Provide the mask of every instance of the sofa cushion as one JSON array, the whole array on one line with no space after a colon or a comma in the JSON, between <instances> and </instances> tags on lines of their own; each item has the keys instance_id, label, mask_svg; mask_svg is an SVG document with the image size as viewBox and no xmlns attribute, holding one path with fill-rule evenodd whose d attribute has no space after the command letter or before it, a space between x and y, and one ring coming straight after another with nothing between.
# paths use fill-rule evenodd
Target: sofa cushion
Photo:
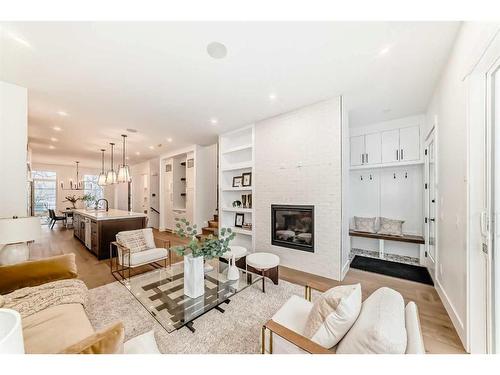
<instances>
[{"instance_id":1,"label":"sofa cushion","mask_svg":"<svg viewBox=\"0 0 500 375\"><path fill-rule=\"evenodd\" d=\"M40 353L50 354L57 353L93 334L94 330L81 304L64 304L45 309L23 319L23 334L26 353Z\"/></svg>"},{"instance_id":2,"label":"sofa cushion","mask_svg":"<svg viewBox=\"0 0 500 375\"><path fill-rule=\"evenodd\" d=\"M65 254L44 259L19 263L11 265L0 266L0 294L6 294L25 287L37 286L49 282L59 280L77 278L77 269L75 261L75 254Z\"/></svg>"},{"instance_id":3,"label":"sofa cushion","mask_svg":"<svg viewBox=\"0 0 500 375\"><path fill-rule=\"evenodd\" d=\"M403 297L397 291L384 287L377 290L363 302L359 316L353 326L337 346L337 354L405 354L407 343L407 337L405 325L405 309Z\"/></svg>"},{"instance_id":4,"label":"sofa cushion","mask_svg":"<svg viewBox=\"0 0 500 375\"><path fill-rule=\"evenodd\" d=\"M141 252L148 249L147 243L142 228L137 230L123 231L116 234L116 240L120 245L129 249L131 253Z\"/></svg>"},{"instance_id":5,"label":"sofa cushion","mask_svg":"<svg viewBox=\"0 0 500 375\"><path fill-rule=\"evenodd\" d=\"M109 326L108 326L63 350L60 354L124 354L124 338L125 334L124 327L122 322L118 322Z\"/></svg>"},{"instance_id":6,"label":"sofa cushion","mask_svg":"<svg viewBox=\"0 0 500 375\"><path fill-rule=\"evenodd\" d=\"M168 250L163 248L156 248L147 250L130 254L130 267L133 267L141 265L168 258ZM127 265L127 257L125 257L125 265ZM119 256L119 261L122 266L121 258Z\"/></svg>"},{"instance_id":7,"label":"sofa cushion","mask_svg":"<svg viewBox=\"0 0 500 375\"><path fill-rule=\"evenodd\" d=\"M425 354L425 349L421 329L419 318L417 305L413 302L409 302L405 309L405 323L407 334L407 343L406 354Z\"/></svg>"},{"instance_id":8,"label":"sofa cushion","mask_svg":"<svg viewBox=\"0 0 500 375\"><path fill-rule=\"evenodd\" d=\"M345 335L357 319L361 309L362 300L361 287L359 283L355 285L342 285L330 289L317 298L308 316L306 325L304 331L304 336L324 347L329 349L336 345Z\"/></svg>"},{"instance_id":9,"label":"sofa cushion","mask_svg":"<svg viewBox=\"0 0 500 375\"><path fill-rule=\"evenodd\" d=\"M124 354L161 354L158 347L154 334L153 329L141 335L135 337L124 343Z\"/></svg>"}]
</instances>

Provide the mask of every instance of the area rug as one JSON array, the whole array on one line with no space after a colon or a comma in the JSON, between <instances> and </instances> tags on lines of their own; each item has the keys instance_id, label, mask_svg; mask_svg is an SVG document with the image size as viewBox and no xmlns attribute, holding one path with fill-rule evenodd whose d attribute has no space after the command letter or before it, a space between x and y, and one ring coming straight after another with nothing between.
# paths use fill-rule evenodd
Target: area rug
<instances>
[{"instance_id":1,"label":"area rug","mask_svg":"<svg viewBox=\"0 0 500 375\"><path fill-rule=\"evenodd\" d=\"M232 297L230 303L221 305L226 312L222 313L214 309L194 321L194 334L186 326L170 334L160 325L156 321L122 284L115 282L90 290L89 301L86 308L88 315L95 329L100 329L116 321L123 321L125 328L125 341L153 329L161 353L205 354L242 354L259 353L260 347L260 331L263 324L272 317L277 310L294 294L303 297L304 293L303 287L280 280L277 286L270 282L266 283L266 293L262 293L260 282L255 284Z\"/></svg>"}]
</instances>

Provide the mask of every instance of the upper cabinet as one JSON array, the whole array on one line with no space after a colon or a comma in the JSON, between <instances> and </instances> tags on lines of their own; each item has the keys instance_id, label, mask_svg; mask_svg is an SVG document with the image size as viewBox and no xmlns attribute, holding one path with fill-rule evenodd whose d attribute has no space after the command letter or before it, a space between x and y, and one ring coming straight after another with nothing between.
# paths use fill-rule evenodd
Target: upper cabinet
<instances>
[{"instance_id":1,"label":"upper cabinet","mask_svg":"<svg viewBox=\"0 0 500 375\"><path fill-rule=\"evenodd\" d=\"M387 130L382 130L378 132L362 135L358 135L350 137L350 153L351 167L374 166L384 166L390 164L420 162L420 129L418 125L417 126L405 127Z\"/></svg>"},{"instance_id":2,"label":"upper cabinet","mask_svg":"<svg viewBox=\"0 0 500 375\"><path fill-rule=\"evenodd\" d=\"M381 162L381 137L379 132L370 134L352 137L350 139L350 154L351 166L359 166L364 165L377 164Z\"/></svg>"}]
</instances>

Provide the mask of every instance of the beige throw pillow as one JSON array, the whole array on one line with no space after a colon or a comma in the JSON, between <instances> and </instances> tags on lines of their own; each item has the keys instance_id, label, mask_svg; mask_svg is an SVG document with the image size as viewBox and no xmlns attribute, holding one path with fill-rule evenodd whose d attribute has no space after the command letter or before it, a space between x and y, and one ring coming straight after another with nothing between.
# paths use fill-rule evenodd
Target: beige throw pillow
<instances>
[{"instance_id":1,"label":"beige throw pillow","mask_svg":"<svg viewBox=\"0 0 500 375\"><path fill-rule=\"evenodd\" d=\"M397 220L389 219L384 217L380 217L380 227L378 231L379 234L385 234L390 235L401 236L403 235L402 226L405 221L403 220Z\"/></svg>"},{"instance_id":2,"label":"beige throw pillow","mask_svg":"<svg viewBox=\"0 0 500 375\"><path fill-rule=\"evenodd\" d=\"M335 287L325 292L315 301L314 305L309 314L305 328L304 335L313 341L322 346L329 349L333 347L340 341L353 325L360 313L362 301L361 288L360 284L354 285L344 285Z\"/></svg>"},{"instance_id":3,"label":"beige throw pillow","mask_svg":"<svg viewBox=\"0 0 500 375\"><path fill-rule=\"evenodd\" d=\"M116 239L119 244L129 249L131 253L140 252L149 249L142 229L137 229L139 230L124 231L116 234Z\"/></svg>"},{"instance_id":4,"label":"beige throw pillow","mask_svg":"<svg viewBox=\"0 0 500 375\"><path fill-rule=\"evenodd\" d=\"M355 230L360 232L375 233L376 233L375 227L376 219L375 217L370 218L353 216L355 217L354 218Z\"/></svg>"}]
</instances>

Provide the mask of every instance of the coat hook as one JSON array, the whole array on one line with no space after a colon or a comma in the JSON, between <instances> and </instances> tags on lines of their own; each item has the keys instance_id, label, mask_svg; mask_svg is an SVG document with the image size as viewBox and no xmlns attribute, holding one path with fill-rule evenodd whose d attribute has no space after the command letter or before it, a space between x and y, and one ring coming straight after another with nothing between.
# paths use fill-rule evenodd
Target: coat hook
<instances>
[{"instance_id":1,"label":"coat hook","mask_svg":"<svg viewBox=\"0 0 500 375\"><path fill-rule=\"evenodd\" d=\"M405 178L408 178L407 172L405 172Z\"/></svg>"},{"instance_id":2,"label":"coat hook","mask_svg":"<svg viewBox=\"0 0 500 375\"><path fill-rule=\"evenodd\" d=\"M395 180L396 178L396 174L394 172L393 177Z\"/></svg>"},{"instance_id":3,"label":"coat hook","mask_svg":"<svg viewBox=\"0 0 500 375\"><path fill-rule=\"evenodd\" d=\"M371 179L369 180L372 180L372 176L371 173L369 178Z\"/></svg>"},{"instance_id":4,"label":"coat hook","mask_svg":"<svg viewBox=\"0 0 500 375\"><path fill-rule=\"evenodd\" d=\"M363 181L363 177L364 176L360 175L360 180Z\"/></svg>"}]
</instances>

